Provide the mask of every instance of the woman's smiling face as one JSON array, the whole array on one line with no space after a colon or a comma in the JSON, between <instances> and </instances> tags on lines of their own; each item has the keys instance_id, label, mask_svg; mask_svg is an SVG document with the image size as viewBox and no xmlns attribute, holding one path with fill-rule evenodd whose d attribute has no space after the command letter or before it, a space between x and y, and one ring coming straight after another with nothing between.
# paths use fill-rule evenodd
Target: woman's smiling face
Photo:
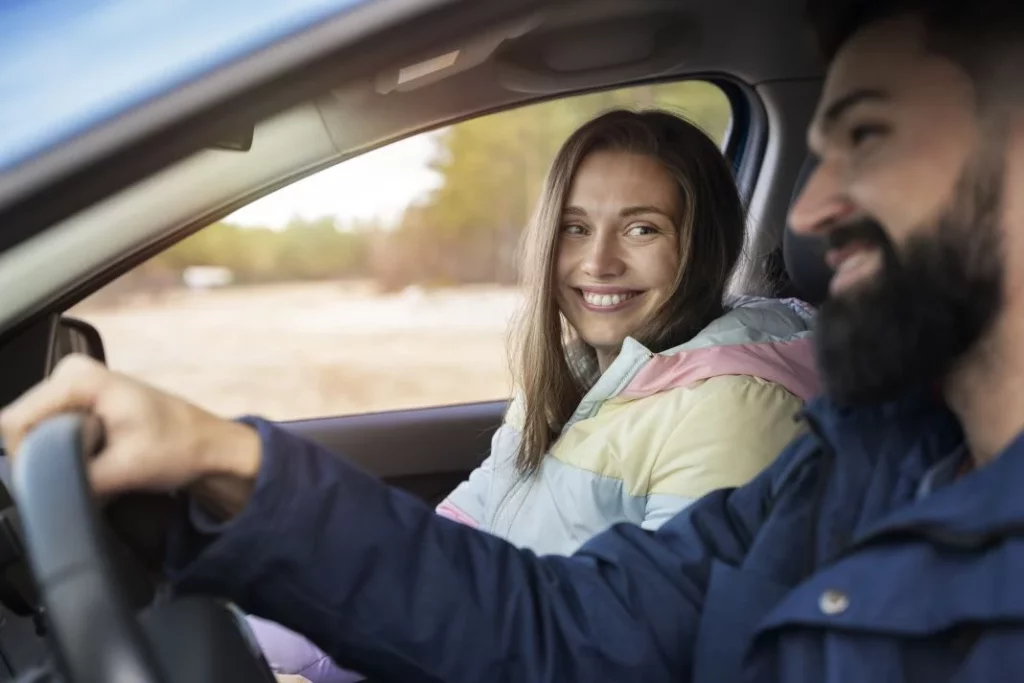
<instances>
[{"instance_id":1,"label":"woman's smiling face","mask_svg":"<svg viewBox=\"0 0 1024 683\"><path fill-rule=\"evenodd\" d=\"M601 369L605 369L618 353L624 339L639 330L674 292L680 263L679 228L682 212L679 186L657 159L645 155L611 151L598 151L585 156L574 176L563 213L558 246L556 275L559 309L584 341L596 350Z\"/></svg>"}]
</instances>

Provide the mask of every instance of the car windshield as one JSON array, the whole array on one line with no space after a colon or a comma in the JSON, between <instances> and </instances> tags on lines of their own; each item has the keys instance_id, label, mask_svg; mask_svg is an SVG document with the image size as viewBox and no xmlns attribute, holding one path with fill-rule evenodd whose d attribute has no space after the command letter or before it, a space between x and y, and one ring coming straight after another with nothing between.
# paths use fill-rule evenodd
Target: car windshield
<instances>
[{"instance_id":1,"label":"car windshield","mask_svg":"<svg viewBox=\"0 0 1024 683\"><path fill-rule=\"evenodd\" d=\"M0 2L0 26L4 27L0 48L0 144L0 174L19 163L152 97L345 9L369 0L254 0L242 4L207 2L203 0L158 0L142 3L125 0L43 0L35 2ZM118 50L103 49L116 43Z\"/></svg>"}]
</instances>

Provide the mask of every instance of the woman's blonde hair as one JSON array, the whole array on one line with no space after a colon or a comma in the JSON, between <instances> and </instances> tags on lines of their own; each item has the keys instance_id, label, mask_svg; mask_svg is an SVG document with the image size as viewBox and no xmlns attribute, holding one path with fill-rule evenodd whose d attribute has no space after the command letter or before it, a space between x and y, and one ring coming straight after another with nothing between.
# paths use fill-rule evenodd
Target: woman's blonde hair
<instances>
[{"instance_id":1,"label":"woman's blonde hair","mask_svg":"<svg viewBox=\"0 0 1024 683\"><path fill-rule=\"evenodd\" d=\"M555 268L563 210L573 178L583 158L598 150L642 154L657 159L677 182L682 213L679 235L680 264L673 295L656 311L644 327L631 335L656 353L685 342L722 313L725 288L742 250L745 225L744 212L729 163L712 140L695 125L668 112L613 110L585 124L568 138L554 159L534 215L524 235L521 268L525 305L512 332L512 360L516 389L523 402L524 424L515 466L523 476L535 473L552 443L598 375L595 351L581 340L561 314L557 304Z\"/></svg>"}]
</instances>

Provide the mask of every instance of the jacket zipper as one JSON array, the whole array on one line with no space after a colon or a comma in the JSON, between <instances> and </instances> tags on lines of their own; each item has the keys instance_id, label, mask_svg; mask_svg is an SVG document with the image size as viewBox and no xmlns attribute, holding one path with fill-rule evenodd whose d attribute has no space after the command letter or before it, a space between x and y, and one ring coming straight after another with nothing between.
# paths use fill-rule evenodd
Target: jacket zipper
<instances>
[{"instance_id":1,"label":"jacket zipper","mask_svg":"<svg viewBox=\"0 0 1024 683\"><path fill-rule=\"evenodd\" d=\"M642 354L624 374L623 378L609 394L605 398L600 400L599 405L616 396L623 391L644 366L652 359L655 354L645 348ZM564 433L568 428L577 422L594 416L594 403L599 403L593 400L589 401L591 405L585 415L581 414L584 404L588 403L585 395L584 399L567 422L562 427L560 433Z\"/></svg>"}]
</instances>

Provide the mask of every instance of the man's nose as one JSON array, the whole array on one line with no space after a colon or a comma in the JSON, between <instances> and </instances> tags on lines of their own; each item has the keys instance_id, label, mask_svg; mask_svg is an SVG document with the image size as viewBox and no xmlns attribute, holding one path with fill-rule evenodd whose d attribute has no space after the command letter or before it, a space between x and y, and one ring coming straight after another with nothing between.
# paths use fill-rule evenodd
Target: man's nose
<instances>
[{"instance_id":1,"label":"man's nose","mask_svg":"<svg viewBox=\"0 0 1024 683\"><path fill-rule=\"evenodd\" d=\"M790 211L789 224L795 233L806 235L819 234L830 226L842 223L854 212L854 205L844 194L838 171L832 166L823 163L818 165L811 174Z\"/></svg>"},{"instance_id":2,"label":"man's nose","mask_svg":"<svg viewBox=\"0 0 1024 683\"><path fill-rule=\"evenodd\" d=\"M615 236L607 233L595 235L589 242L583 263L583 270L586 275L596 279L614 277L622 274L626 268L621 251L621 246Z\"/></svg>"}]
</instances>

